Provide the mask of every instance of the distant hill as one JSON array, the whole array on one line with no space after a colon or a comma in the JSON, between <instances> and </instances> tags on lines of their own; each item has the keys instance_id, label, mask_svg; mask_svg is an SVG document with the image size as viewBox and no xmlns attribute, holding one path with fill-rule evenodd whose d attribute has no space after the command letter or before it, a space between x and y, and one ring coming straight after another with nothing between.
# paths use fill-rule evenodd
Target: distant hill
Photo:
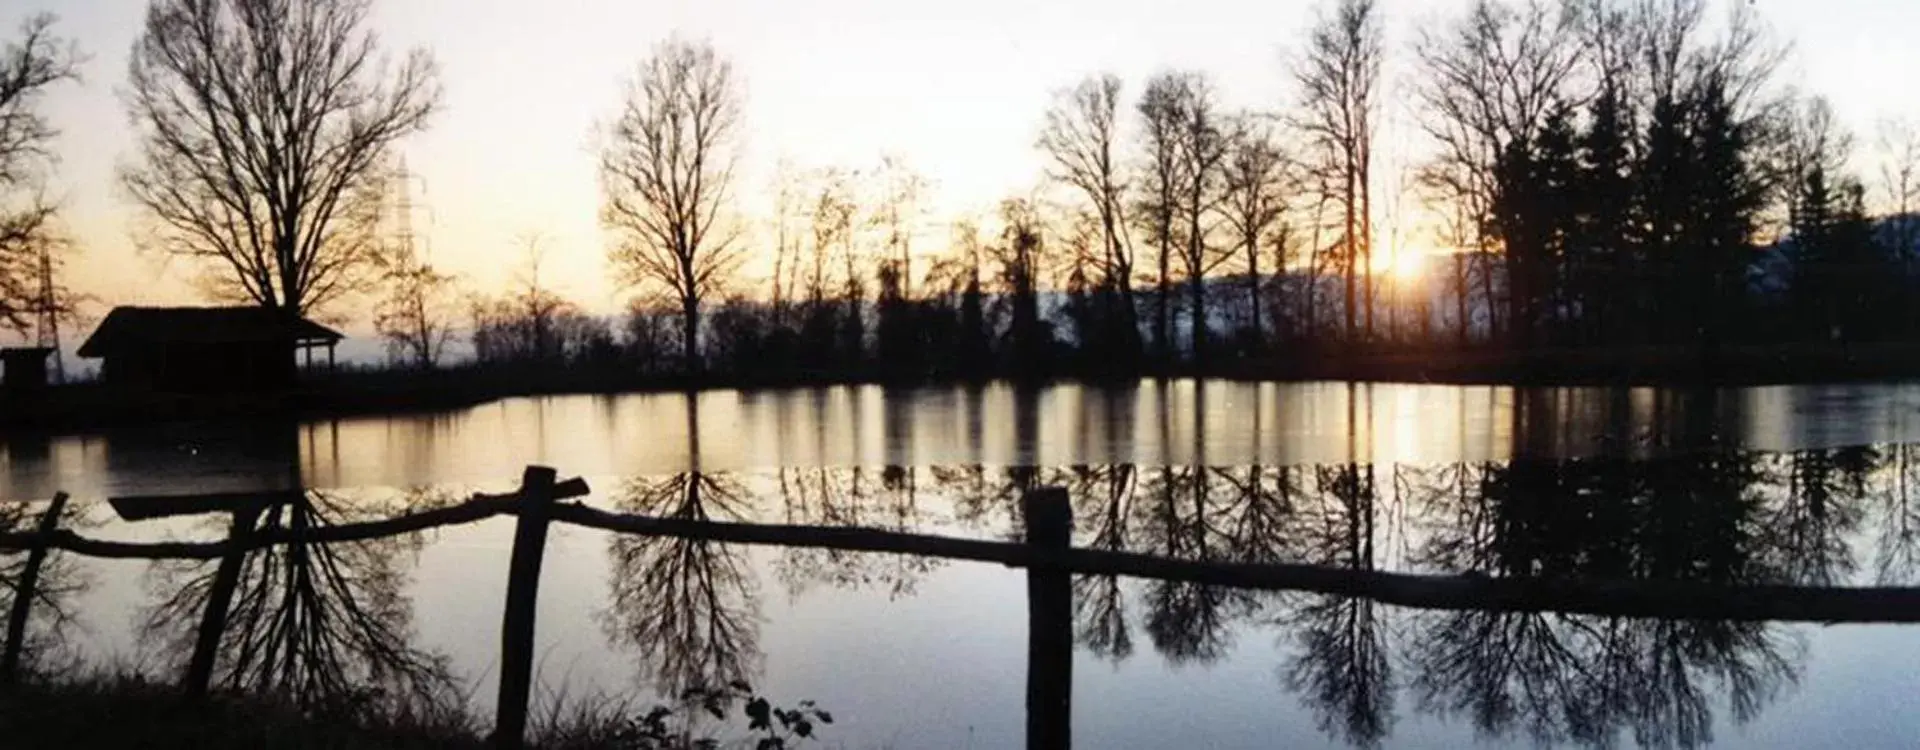
<instances>
[{"instance_id":1,"label":"distant hill","mask_svg":"<svg viewBox=\"0 0 1920 750\"><path fill-rule=\"evenodd\" d=\"M1749 271L1749 289L1771 299L1783 294L1791 287L1793 272L1793 258L1798 249L1797 238L1789 236L1760 251ZM1904 214L1879 218L1874 223L1874 233L1883 246L1890 246L1902 235L1915 238L1906 248L1894 248L1895 257L1920 267L1920 214Z\"/></svg>"}]
</instances>

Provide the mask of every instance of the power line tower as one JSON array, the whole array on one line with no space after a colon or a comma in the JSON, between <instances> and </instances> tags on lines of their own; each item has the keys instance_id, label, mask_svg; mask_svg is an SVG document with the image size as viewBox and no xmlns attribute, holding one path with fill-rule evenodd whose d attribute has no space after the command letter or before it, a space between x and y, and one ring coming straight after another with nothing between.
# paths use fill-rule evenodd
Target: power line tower
<instances>
[{"instance_id":1,"label":"power line tower","mask_svg":"<svg viewBox=\"0 0 1920 750\"><path fill-rule=\"evenodd\" d=\"M37 250L37 286L34 303L35 309L36 346L50 348L53 361L51 375L54 383L64 383L64 367L61 349L60 320L67 315L67 299L55 281L55 267L52 242L41 242Z\"/></svg>"},{"instance_id":2,"label":"power line tower","mask_svg":"<svg viewBox=\"0 0 1920 750\"><path fill-rule=\"evenodd\" d=\"M422 258L416 246L418 239L413 228L413 216L417 208L413 198L414 183L418 182L422 193L426 191L426 180L410 173L403 155L399 160L393 189L394 201L392 226L396 267L408 268L431 258ZM428 253L430 257L430 242Z\"/></svg>"}]
</instances>

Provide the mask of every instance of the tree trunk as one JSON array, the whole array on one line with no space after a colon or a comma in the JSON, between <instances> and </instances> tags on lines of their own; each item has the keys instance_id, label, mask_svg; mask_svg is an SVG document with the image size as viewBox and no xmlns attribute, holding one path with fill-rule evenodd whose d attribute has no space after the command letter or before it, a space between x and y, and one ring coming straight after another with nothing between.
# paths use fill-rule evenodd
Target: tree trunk
<instances>
[{"instance_id":1,"label":"tree trunk","mask_svg":"<svg viewBox=\"0 0 1920 750\"><path fill-rule=\"evenodd\" d=\"M1345 234L1343 239L1344 301L1344 338L1350 344L1354 341L1356 332L1356 284L1357 236L1355 178L1353 166L1350 161L1345 173L1345 191L1343 197L1345 217Z\"/></svg>"},{"instance_id":2,"label":"tree trunk","mask_svg":"<svg viewBox=\"0 0 1920 750\"><path fill-rule=\"evenodd\" d=\"M1160 241L1159 266L1156 296L1156 327L1155 344L1158 350L1157 356L1164 358L1171 353L1171 318L1170 299L1171 287L1169 281L1171 248L1170 221L1162 223Z\"/></svg>"},{"instance_id":3,"label":"tree trunk","mask_svg":"<svg viewBox=\"0 0 1920 750\"><path fill-rule=\"evenodd\" d=\"M1525 349L1530 344L1528 333L1532 326L1531 314L1527 302L1531 292L1527 269L1516 258L1511 244L1505 257L1506 278L1508 341L1515 349Z\"/></svg>"},{"instance_id":4,"label":"tree trunk","mask_svg":"<svg viewBox=\"0 0 1920 750\"><path fill-rule=\"evenodd\" d=\"M683 324L683 339L682 344L683 366L689 374L698 374L703 371L703 364L698 354L699 324L698 298L692 295L683 295L682 300Z\"/></svg>"},{"instance_id":5,"label":"tree trunk","mask_svg":"<svg viewBox=\"0 0 1920 750\"><path fill-rule=\"evenodd\" d=\"M1193 196L1189 220L1189 235L1190 277L1189 281L1191 359L1195 364L1201 361L1205 356L1207 329L1205 302L1205 245L1200 230L1200 196L1197 188Z\"/></svg>"},{"instance_id":6,"label":"tree trunk","mask_svg":"<svg viewBox=\"0 0 1920 750\"><path fill-rule=\"evenodd\" d=\"M1118 309L1108 309L1107 325L1111 328L1110 337L1116 347L1112 352L1133 363L1140 353L1138 344L1140 336L1132 284L1130 264L1125 261L1118 234L1114 209L1110 205L1101 212L1107 247L1108 258L1105 281L1116 295L1108 297L1109 303Z\"/></svg>"},{"instance_id":7,"label":"tree trunk","mask_svg":"<svg viewBox=\"0 0 1920 750\"><path fill-rule=\"evenodd\" d=\"M1189 281L1190 313L1191 329L1190 334L1192 351L1191 356L1193 362L1198 363L1203 359L1206 347L1207 326L1206 319L1204 277L1197 275Z\"/></svg>"},{"instance_id":8,"label":"tree trunk","mask_svg":"<svg viewBox=\"0 0 1920 750\"><path fill-rule=\"evenodd\" d=\"M1495 294L1492 263L1489 256L1484 252L1475 260L1482 269L1481 278L1485 303L1485 307L1489 321L1489 338L1497 341L1501 332L1501 321L1498 312L1497 298ZM1507 281L1510 289L1512 282L1510 277Z\"/></svg>"},{"instance_id":9,"label":"tree trunk","mask_svg":"<svg viewBox=\"0 0 1920 750\"><path fill-rule=\"evenodd\" d=\"M1364 314L1365 340L1372 341L1375 333L1375 307L1376 279L1374 273L1374 250L1371 219L1371 196L1365 173L1370 166L1370 151L1363 151L1360 160L1360 174L1355 182L1359 198L1358 222L1360 229L1360 248L1364 262L1364 271L1360 279L1364 292Z\"/></svg>"},{"instance_id":10,"label":"tree trunk","mask_svg":"<svg viewBox=\"0 0 1920 750\"><path fill-rule=\"evenodd\" d=\"M1249 233L1246 242L1249 263L1248 280L1249 305L1251 320L1251 332L1255 348L1264 349L1264 322L1261 314L1260 273L1258 263L1258 238Z\"/></svg>"},{"instance_id":11,"label":"tree trunk","mask_svg":"<svg viewBox=\"0 0 1920 750\"><path fill-rule=\"evenodd\" d=\"M1457 327L1458 345L1463 348L1469 344L1471 323L1470 313L1471 280L1465 254L1455 253L1454 258L1456 287Z\"/></svg>"},{"instance_id":12,"label":"tree trunk","mask_svg":"<svg viewBox=\"0 0 1920 750\"><path fill-rule=\"evenodd\" d=\"M1317 324L1318 284L1324 252L1320 243L1322 231L1318 226L1320 217L1317 212L1314 242L1310 255L1306 281L1307 286L1304 298L1304 330L1300 334L1307 339L1314 339L1318 333Z\"/></svg>"}]
</instances>

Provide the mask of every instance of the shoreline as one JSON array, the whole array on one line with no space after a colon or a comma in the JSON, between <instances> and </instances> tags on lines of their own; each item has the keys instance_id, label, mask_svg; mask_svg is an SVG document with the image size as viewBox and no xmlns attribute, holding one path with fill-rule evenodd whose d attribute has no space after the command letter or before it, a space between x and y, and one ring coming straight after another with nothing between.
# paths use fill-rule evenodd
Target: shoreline
<instances>
[{"instance_id":1,"label":"shoreline","mask_svg":"<svg viewBox=\"0 0 1920 750\"><path fill-rule=\"evenodd\" d=\"M918 387L999 382L1040 386L1067 382L1097 387L1127 386L1144 380L1200 378L1253 383L1349 382L1472 386L1721 388L1824 383L1888 382L1920 379L1920 345L1729 347L1714 366L1706 366L1698 355L1671 349L1465 350L1447 348L1291 354L1215 361L1201 366L1132 366L1103 371L1067 365L1042 372L992 372L896 377L869 368L828 373L789 372L748 375L716 373L696 378L683 375L646 375L615 368L509 367L458 367L427 372L392 370L347 370L296 391L270 394L158 394L115 391L97 383L65 384L23 394L0 394L0 427L50 434L145 424L273 418L307 419L458 410L509 398L562 395L607 395L854 386Z\"/></svg>"}]
</instances>

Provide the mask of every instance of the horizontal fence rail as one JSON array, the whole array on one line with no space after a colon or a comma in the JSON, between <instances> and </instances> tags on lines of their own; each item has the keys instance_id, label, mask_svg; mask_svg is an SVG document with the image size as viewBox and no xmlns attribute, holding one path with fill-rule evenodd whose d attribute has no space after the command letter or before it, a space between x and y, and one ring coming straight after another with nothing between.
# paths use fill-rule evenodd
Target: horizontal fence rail
<instances>
[{"instance_id":1,"label":"horizontal fence rail","mask_svg":"<svg viewBox=\"0 0 1920 750\"><path fill-rule=\"evenodd\" d=\"M555 503L546 510L550 521L620 533L757 545L901 554L990 563L1023 569L1042 563L1082 575L1111 575L1253 589L1358 597L1414 609L1540 612L1677 619L1761 620L1826 623L1920 623L1920 587L1820 587L1763 584L1731 585L1681 581L1520 578L1402 573L1297 564L1188 560L1129 552L1078 548L1039 551L1024 543L898 532L862 527L767 524L686 520L611 512L578 503ZM101 558L209 560L294 542L323 543L353 542L473 523L501 515L519 514L519 493L478 494L460 504L380 520L306 529L262 529L242 540L195 542L126 542L88 538L66 529L0 534L0 550L56 549ZM555 484L555 499L588 495L587 483L577 478Z\"/></svg>"},{"instance_id":2,"label":"horizontal fence rail","mask_svg":"<svg viewBox=\"0 0 1920 750\"><path fill-rule=\"evenodd\" d=\"M92 557L115 559L147 559L208 560L293 543L341 543L363 541L473 523L496 516L517 514L521 502L519 493L478 494L458 505L426 510L385 519L296 530L287 528L261 529L243 539L201 542L129 542L88 538L66 529L31 532L0 533L0 550L29 550L42 546ZM575 477L555 485L556 498L582 497L590 492L586 483ZM199 501L217 496L197 495L183 497L191 507L199 507ZM222 504L221 509L243 506ZM244 492L230 497L245 497Z\"/></svg>"}]
</instances>

